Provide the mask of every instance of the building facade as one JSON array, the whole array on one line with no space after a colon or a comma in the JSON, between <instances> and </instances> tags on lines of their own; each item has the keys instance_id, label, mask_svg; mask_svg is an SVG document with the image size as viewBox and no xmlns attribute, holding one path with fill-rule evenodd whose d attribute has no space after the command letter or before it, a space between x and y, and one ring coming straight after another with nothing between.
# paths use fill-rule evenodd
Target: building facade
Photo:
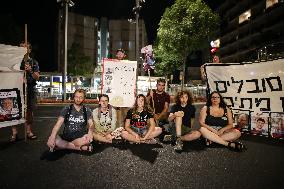
<instances>
[{"instance_id":1,"label":"building facade","mask_svg":"<svg viewBox=\"0 0 284 189\"><path fill-rule=\"evenodd\" d=\"M227 0L218 7L217 11L219 14L221 19L220 32L220 48L218 52L223 63L236 62L248 62L263 61L272 59L283 58L284 46L284 0Z\"/></svg>"},{"instance_id":2,"label":"building facade","mask_svg":"<svg viewBox=\"0 0 284 189\"><path fill-rule=\"evenodd\" d=\"M81 15L69 11L68 20L68 34L67 41L68 49L70 49L73 43L77 43L82 49L83 54L90 57L92 62L97 65L101 62L103 58L115 58L116 50L122 48L124 49L127 55L126 59L131 60L136 60L135 40L136 29L135 31L135 23L131 23L126 19L110 19L103 17L99 19L94 17ZM58 42L57 46L58 62L58 71L62 73L64 62L64 21L62 13L59 14L58 31ZM139 19L139 53L141 48L147 45L147 36L144 21ZM142 60L138 62L138 75L144 75L144 70L143 72ZM137 56L140 57L140 54Z\"/></svg>"}]
</instances>

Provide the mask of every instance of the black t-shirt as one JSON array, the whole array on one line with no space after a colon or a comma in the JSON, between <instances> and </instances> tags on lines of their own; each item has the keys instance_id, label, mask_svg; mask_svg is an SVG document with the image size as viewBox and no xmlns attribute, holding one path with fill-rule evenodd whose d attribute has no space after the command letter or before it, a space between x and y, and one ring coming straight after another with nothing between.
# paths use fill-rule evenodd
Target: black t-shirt
<instances>
[{"instance_id":1,"label":"black t-shirt","mask_svg":"<svg viewBox=\"0 0 284 189\"><path fill-rule=\"evenodd\" d=\"M87 121L90 119L92 119L92 113L90 109L86 107L87 119L88 120L85 120L83 106L81 108L79 112L75 109L76 108L72 106L71 105L72 109L69 116L69 120L66 120L67 125L64 125L64 129L63 133L70 133L79 132L83 132L87 133ZM60 114L61 117L65 118L66 115L69 111L70 106L67 106L63 108Z\"/></svg>"},{"instance_id":2,"label":"black t-shirt","mask_svg":"<svg viewBox=\"0 0 284 189\"><path fill-rule=\"evenodd\" d=\"M147 127L147 120L151 118L153 118L153 114L149 112L143 110L143 111L139 113L140 112L133 112L133 109L130 109L127 113L126 119L130 119L130 125L137 128L143 128Z\"/></svg>"},{"instance_id":3,"label":"black t-shirt","mask_svg":"<svg viewBox=\"0 0 284 189\"><path fill-rule=\"evenodd\" d=\"M27 81L27 85L28 89L32 89L36 84L36 79L33 78L32 73L33 72L39 72L39 67L38 62L34 59L33 58L29 58L27 61L27 62L31 67L32 68L31 72L26 72L27 74L26 73ZM25 64L24 60L22 60L20 68L21 70L25 70Z\"/></svg>"},{"instance_id":4,"label":"black t-shirt","mask_svg":"<svg viewBox=\"0 0 284 189\"><path fill-rule=\"evenodd\" d=\"M196 110L195 106L187 104L185 107L180 106L182 105L174 104L171 108L170 113L174 113L179 111L183 111L184 113L184 115L182 119L182 123L184 126L191 127L191 118L195 118L195 114Z\"/></svg>"}]
</instances>

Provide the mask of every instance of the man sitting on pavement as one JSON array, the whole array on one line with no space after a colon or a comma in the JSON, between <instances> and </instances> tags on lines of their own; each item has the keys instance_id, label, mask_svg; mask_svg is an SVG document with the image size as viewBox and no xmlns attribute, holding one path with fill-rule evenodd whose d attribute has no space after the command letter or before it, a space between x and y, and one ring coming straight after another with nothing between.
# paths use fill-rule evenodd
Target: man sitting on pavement
<instances>
[{"instance_id":1,"label":"man sitting on pavement","mask_svg":"<svg viewBox=\"0 0 284 189\"><path fill-rule=\"evenodd\" d=\"M154 118L158 126L162 127L163 131L165 131L165 128L163 127L168 121L168 113L170 101L170 97L168 93L165 92L165 87L166 83L165 79L161 78L160 77L157 81L156 88L157 86L156 90L150 90L150 91L147 95L147 100L148 102L154 110Z\"/></svg>"},{"instance_id":2,"label":"man sitting on pavement","mask_svg":"<svg viewBox=\"0 0 284 189\"><path fill-rule=\"evenodd\" d=\"M74 103L69 106L66 106L61 112L49 138L47 144L51 152L55 149L65 149L78 150L92 152L93 148L91 144L93 137L93 125L92 114L91 110L83 105L85 98L85 91L82 89L77 89L74 93ZM64 122L64 127L63 134L59 136L57 134L61 127Z\"/></svg>"},{"instance_id":3,"label":"man sitting on pavement","mask_svg":"<svg viewBox=\"0 0 284 189\"><path fill-rule=\"evenodd\" d=\"M102 142L109 143L113 143L113 139L116 138L116 139L120 137L119 133L123 130L123 126L116 129L116 124L117 120L116 111L109 103L109 96L105 94L103 94L99 96L99 107L93 110L93 118L95 126L95 130L93 135L95 140Z\"/></svg>"}]
</instances>

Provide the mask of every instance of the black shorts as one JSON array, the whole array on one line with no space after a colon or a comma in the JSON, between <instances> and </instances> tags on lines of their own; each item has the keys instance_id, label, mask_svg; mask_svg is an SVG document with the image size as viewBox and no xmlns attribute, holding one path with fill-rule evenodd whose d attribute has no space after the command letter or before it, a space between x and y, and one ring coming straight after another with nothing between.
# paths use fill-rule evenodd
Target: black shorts
<instances>
[{"instance_id":1,"label":"black shorts","mask_svg":"<svg viewBox=\"0 0 284 189\"><path fill-rule=\"evenodd\" d=\"M87 132L83 132L77 131L79 132L68 133L64 133L60 135L61 138L66 141L70 142L75 141L73 140L83 137L86 133L87 135Z\"/></svg>"}]
</instances>

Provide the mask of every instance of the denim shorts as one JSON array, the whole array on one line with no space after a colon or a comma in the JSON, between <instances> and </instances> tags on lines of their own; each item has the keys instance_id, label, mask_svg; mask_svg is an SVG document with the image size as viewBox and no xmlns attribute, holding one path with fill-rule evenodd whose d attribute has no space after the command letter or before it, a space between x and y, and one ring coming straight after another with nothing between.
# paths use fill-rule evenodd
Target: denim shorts
<instances>
[{"instance_id":1,"label":"denim shorts","mask_svg":"<svg viewBox=\"0 0 284 189\"><path fill-rule=\"evenodd\" d=\"M148 127L139 128L132 126L130 126L131 129L140 136L144 136L146 133L148 129L146 128Z\"/></svg>"}]
</instances>

